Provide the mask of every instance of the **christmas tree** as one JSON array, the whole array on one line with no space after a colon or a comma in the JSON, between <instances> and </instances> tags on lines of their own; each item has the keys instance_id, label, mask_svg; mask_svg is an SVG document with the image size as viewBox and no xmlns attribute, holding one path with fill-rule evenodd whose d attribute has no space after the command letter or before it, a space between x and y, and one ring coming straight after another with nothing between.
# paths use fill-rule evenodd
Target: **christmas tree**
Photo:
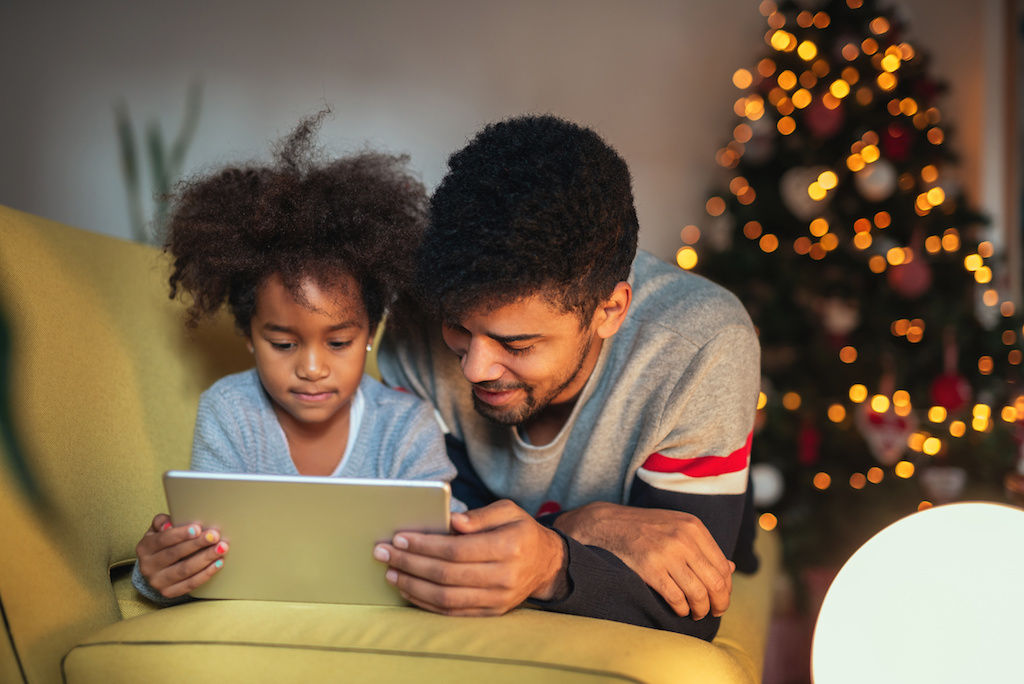
<instances>
[{"instance_id":1,"label":"christmas tree","mask_svg":"<svg viewBox=\"0 0 1024 684\"><path fill-rule=\"evenodd\" d=\"M792 3L761 3L767 22L765 54L753 69L739 69L732 78L740 92L732 137L715 158L724 171L722 187L709 198L703 227L684 227L676 261L732 289L746 305L761 338L763 376L752 468L762 527L780 526L790 563L839 563L882 526L920 508L963 497L999 498L1002 478L1016 463L1024 417L1024 387L1020 384L1023 330L1013 302L997 288L999 254L986 236L985 218L970 206L956 180L951 131L937 104L945 86L928 73L928 57L906 40L906 25L895 13L869 0L834 0L813 11Z\"/></svg>"}]
</instances>

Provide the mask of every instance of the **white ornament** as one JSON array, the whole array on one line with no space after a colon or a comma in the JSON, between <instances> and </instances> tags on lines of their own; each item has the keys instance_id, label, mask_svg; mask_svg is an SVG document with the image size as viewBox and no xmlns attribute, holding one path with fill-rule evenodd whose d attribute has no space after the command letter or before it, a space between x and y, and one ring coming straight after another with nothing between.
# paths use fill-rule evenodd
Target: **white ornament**
<instances>
[{"instance_id":1,"label":"white ornament","mask_svg":"<svg viewBox=\"0 0 1024 684\"><path fill-rule=\"evenodd\" d=\"M886 159L879 159L856 173L854 177L855 185L860 194L868 201L877 202L884 200L891 196L895 190L897 181L896 169Z\"/></svg>"},{"instance_id":2,"label":"white ornament","mask_svg":"<svg viewBox=\"0 0 1024 684\"><path fill-rule=\"evenodd\" d=\"M777 128L767 115L748 123L753 132L751 138L745 145L744 160L754 165L760 165L769 160L775 151L775 139L777 135Z\"/></svg>"},{"instance_id":3,"label":"white ornament","mask_svg":"<svg viewBox=\"0 0 1024 684\"><path fill-rule=\"evenodd\" d=\"M823 200L812 199L808 193L808 189L828 167L795 167L788 170L780 177L780 192L784 203L791 213L800 220L807 221L815 217L820 216L829 198L828 193Z\"/></svg>"},{"instance_id":4,"label":"white ornament","mask_svg":"<svg viewBox=\"0 0 1024 684\"><path fill-rule=\"evenodd\" d=\"M876 460L883 465L890 466L900 460L906 450L908 437L917 428L917 421L913 414L904 417L898 416L890 410L884 413L879 413L870 408L866 401L856 413L856 425Z\"/></svg>"},{"instance_id":5,"label":"white ornament","mask_svg":"<svg viewBox=\"0 0 1024 684\"><path fill-rule=\"evenodd\" d=\"M766 463L758 463L751 466L750 473L753 490L753 500L756 507L761 508L770 507L780 500L784 491L784 479L777 467Z\"/></svg>"},{"instance_id":6,"label":"white ornament","mask_svg":"<svg viewBox=\"0 0 1024 684\"><path fill-rule=\"evenodd\" d=\"M822 325L829 334L840 337L845 337L854 331L860 324L860 316L859 309L855 301L848 300L838 297L829 297L824 300L821 306Z\"/></svg>"},{"instance_id":7,"label":"white ornament","mask_svg":"<svg viewBox=\"0 0 1024 684\"><path fill-rule=\"evenodd\" d=\"M957 499L963 490L966 482L966 473L964 469L956 466L931 466L924 470L920 475L921 486L931 501L937 504L949 503Z\"/></svg>"}]
</instances>

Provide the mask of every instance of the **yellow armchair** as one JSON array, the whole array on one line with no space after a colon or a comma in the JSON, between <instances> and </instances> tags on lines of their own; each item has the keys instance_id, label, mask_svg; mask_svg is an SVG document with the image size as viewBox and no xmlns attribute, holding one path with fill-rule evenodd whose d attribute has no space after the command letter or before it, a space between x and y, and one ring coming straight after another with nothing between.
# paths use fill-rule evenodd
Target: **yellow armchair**
<instances>
[{"instance_id":1,"label":"yellow armchair","mask_svg":"<svg viewBox=\"0 0 1024 684\"><path fill-rule=\"evenodd\" d=\"M220 376L248 366L248 355L226 316L191 333L183 326L182 305L167 298L166 263L157 249L82 231L0 206L0 308L13 337L9 388L15 438L41 498L31 499L10 467L11 453L0 454L0 600L5 634L0 641L0 682L357 681L529 681L756 682L760 680L774 578L778 570L778 539L763 533L757 543L763 567L755 576L736 576L732 604L713 643L630 625L523 609L499 618L447 618L413 608L208 600L159 610L137 597L128 579L136 543L155 513L165 509L160 476L164 470L187 468L195 409L199 393Z\"/></svg>"}]
</instances>

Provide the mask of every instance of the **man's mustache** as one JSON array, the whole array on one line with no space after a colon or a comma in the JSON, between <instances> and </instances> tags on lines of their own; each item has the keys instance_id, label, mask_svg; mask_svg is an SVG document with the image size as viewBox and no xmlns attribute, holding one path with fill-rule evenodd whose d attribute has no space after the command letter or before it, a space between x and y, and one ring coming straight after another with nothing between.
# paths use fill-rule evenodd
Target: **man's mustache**
<instances>
[{"instance_id":1,"label":"man's mustache","mask_svg":"<svg viewBox=\"0 0 1024 684\"><path fill-rule=\"evenodd\" d=\"M517 389L524 389L528 387L525 383L502 383L498 381L486 381L488 382L473 383L473 387L489 392L498 392L509 391Z\"/></svg>"}]
</instances>

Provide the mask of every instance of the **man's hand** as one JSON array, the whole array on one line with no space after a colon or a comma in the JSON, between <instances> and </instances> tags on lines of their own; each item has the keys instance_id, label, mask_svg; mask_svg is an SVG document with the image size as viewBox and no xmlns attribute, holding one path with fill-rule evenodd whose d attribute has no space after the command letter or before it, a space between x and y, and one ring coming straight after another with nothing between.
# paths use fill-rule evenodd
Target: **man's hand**
<instances>
[{"instance_id":1,"label":"man's hand","mask_svg":"<svg viewBox=\"0 0 1024 684\"><path fill-rule=\"evenodd\" d=\"M710 612L717 618L729 607L734 564L726 559L715 540L701 521L693 515L677 511L641 508L601 502L596 502L562 514L556 520L554 527L584 544L601 547L615 554L666 600L679 615L700 619Z\"/></svg>"},{"instance_id":2,"label":"man's hand","mask_svg":"<svg viewBox=\"0 0 1024 684\"><path fill-rule=\"evenodd\" d=\"M529 597L546 601L566 592L566 554L564 542L558 534L541 525L522 509L510 501L502 500L479 509L452 516L453 535L400 532L389 543L377 544L373 557L389 566L386 577L412 603L429 611L452 615L500 615L516 607Z\"/></svg>"}]
</instances>

